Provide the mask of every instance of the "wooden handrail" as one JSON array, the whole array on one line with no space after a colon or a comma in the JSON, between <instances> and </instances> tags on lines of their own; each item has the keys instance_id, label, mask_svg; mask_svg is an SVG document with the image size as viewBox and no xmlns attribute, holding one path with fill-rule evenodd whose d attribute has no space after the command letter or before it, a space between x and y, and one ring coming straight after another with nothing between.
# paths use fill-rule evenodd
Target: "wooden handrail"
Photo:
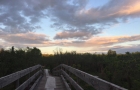
<instances>
[{"instance_id":1,"label":"wooden handrail","mask_svg":"<svg viewBox=\"0 0 140 90\"><path fill-rule=\"evenodd\" d=\"M0 89L8 85L17 80L26 75L39 68L41 68L41 65L34 65L36 66L30 67L29 68L19 71L18 71L9 75L5 76L0 78Z\"/></svg>"},{"instance_id":2,"label":"wooden handrail","mask_svg":"<svg viewBox=\"0 0 140 90\"><path fill-rule=\"evenodd\" d=\"M63 76L62 74L61 77L65 85L67 90L71 90L71 89L66 81Z\"/></svg>"},{"instance_id":3,"label":"wooden handrail","mask_svg":"<svg viewBox=\"0 0 140 90\"><path fill-rule=\"evenodd\" d=\"M23 90L36 78L41 72L41 70L40 70L37 72L27 80L17 88L14 90Z\"/></svg>"},{"instance_id":4,"label":"wooden handrail","mask_svg":"<svg viewBox=\"0 0 140 90\"><path fill-rule=\"evenodd\" d=\"M62 73L66 78L73 86L76 90L85 90L75 82L65 71L61 70Z\"/></svg>"},{"instance_id":5,"label":"wooden handrail","mask_svg":"<svg viewBox=\"0 0 140 90\"><path fill-rule=\"evenodd\" d=\"M58 69L62 69L63 71L63 69L68 71L80 78L80 79L84 81L90 85L97 90L128 90L124 88L109 82L97 77L98 76L94 76L85 72L82 71L69 66L64 64L62 64L53 69L55 71L60 70ZM64 74L63 72L62 74Z\"/></svg>"},{"instance_id":6,"label":"wooden handrail","mask_svg":"<svg viewBox=\"0 0 140 90\"><path fill-rule=\"evenodd\" d=\"M30 89L30 90L34 90L38 83L42 77L42 74L35 82Z\"/></svg>"}]
</instances>

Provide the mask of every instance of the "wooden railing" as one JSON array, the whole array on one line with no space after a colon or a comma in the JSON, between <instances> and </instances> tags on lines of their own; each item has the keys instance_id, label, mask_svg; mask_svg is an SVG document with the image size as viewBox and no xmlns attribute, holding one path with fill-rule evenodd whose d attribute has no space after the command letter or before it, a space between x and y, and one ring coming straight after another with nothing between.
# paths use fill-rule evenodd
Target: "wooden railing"
<instances>
[{"instance_id":1,"label":"wooden railing","mask_svg":"<svg viewBox=\"0 0 140 90\"><path fill-rule=\"evenodd\" d=\"M65 77L71 84L76 90L85 90L75 82L66 72L69 72L73 74L79 78L93 87L94 89L99 90L128 90L124 88L109 82L97 77L82 71L66 65L62 64L53 69L53 74L56 75L60 75Z\"/></svg>"},{"instance_id":2,"label":"wooden railing","mask_svg":"<svg viewBox=\"0 0 140 90\"><path fill-rule=\"evenodd\" d=\"M67 84L67 79L71 85L77 90L84 90L70 75L70 73L73 74L91 86L95 89L98 90L128 90L124 88L109 82L97 77L82 71L66 65L62 64L53 69L53 74L56 75L57 75L61 76L62 79L67 89L67 90L71 90L71 87L70 89L68 82ZM30 89L28 90L34 90L35 87L42 76L43 72L42 67L41 65L37 65L32 67L31 67L14 73L0 78L0 89L14 82L18 83L17 84L17 88L16 86L15 90L23 90L27 87L34 81L34 83ZM31 73L35 71L35 73L33 73L33 75L28 78L25 82L20 85L19 86L19 81L21 80L18 80L24 76L29 74L30 76L30 72Z\"/></svg>"},{"instance_id":3,"label":"wooden railing","mask_svg":"<svg viewBox=\"0 0 140 90\"><path fill-rule=\"evenodd\" d=\"M0 89L14 82L15 80L17 84L17 88L14 90L24 90L33 80L39 76L40 79L42 77L38 75L41 75L42 71L41 67L43 66L39 65L36 65L32 67L29 67L29 68L16 72L11 74L0 78ZM33 71L37 70L38 70L36 73L29 77L30 78L23 83L24 84L19 85L19 79L28 74L32 73Z\"/></svg>"}]
</instances>

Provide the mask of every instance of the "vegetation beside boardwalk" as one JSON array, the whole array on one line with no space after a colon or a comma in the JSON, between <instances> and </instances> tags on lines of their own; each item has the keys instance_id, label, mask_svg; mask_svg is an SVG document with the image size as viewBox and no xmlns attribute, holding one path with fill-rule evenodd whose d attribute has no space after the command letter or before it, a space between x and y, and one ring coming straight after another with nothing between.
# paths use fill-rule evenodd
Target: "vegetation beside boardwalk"
<instances>
[{"instance_id":1,"label":"vegetation beside boardwalk","mask_svg":"<svg viewBox=\"0 0 140 90\"><path fill-rule=\"evenodd\" d=\"M51 69L55 67L60 64L66 64L73 67L94 75L99 76L99 77L108 81L116 84L126 88L130 90L139 90L140 86L140 77L139 79L140 73L140 52L133 52L135 53L126 52L126 54L116 54L116 52L111 50L109 50L107 54L94 54L86 53L80 54L82 53L76 53L75 51L62 53L61 51L57 51L53 54L55 55L42 55L40 50L37 48L36 47L32 48L27 47L26 49L15 49L13 46L11 49L7 50L1 49L0 52L0 77L7 75L12 73L29 67L38 64L40 64L46 67L47 68ZM86 84L85 87L87 86Z\"/></svg>"}]
</instances>

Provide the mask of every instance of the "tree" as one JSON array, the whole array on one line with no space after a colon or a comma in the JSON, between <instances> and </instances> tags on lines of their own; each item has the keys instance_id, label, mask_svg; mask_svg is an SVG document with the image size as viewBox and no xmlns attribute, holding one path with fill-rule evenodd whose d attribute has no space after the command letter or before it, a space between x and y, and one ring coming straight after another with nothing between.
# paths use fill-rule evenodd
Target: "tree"
<instances>
[{"instance_id":1,"label":"tree","mask_svg":"<svg viewBox=\"0 0 140 90\"><path fill-rule=\"evenodd\" d=\"M109 56L116 56L116 51L110 50L109 50L107 54Z\"/></svg>"}]
</instances>

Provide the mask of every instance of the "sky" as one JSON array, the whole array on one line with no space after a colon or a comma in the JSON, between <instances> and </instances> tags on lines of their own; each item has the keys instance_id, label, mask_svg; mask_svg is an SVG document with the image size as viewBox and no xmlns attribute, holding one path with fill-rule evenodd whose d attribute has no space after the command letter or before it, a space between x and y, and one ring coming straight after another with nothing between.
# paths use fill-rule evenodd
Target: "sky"
<instances>
[{"instance_id":1,"label":"sky","mask_svg":"<svg viewBox=\"0 0 140 90\"><path fill-rule=\"evenodd\" d=\"M140 51L140 0L0 0L0 48L8 48L12 46L17 48L36 47L40 49L42 53L49 54L53 54L55 51L60 50L64 52L69 51L75 51L79 53L106 53L109 49L117 51L117 53L134 52Z\"/></svg>"}]
</instances>

